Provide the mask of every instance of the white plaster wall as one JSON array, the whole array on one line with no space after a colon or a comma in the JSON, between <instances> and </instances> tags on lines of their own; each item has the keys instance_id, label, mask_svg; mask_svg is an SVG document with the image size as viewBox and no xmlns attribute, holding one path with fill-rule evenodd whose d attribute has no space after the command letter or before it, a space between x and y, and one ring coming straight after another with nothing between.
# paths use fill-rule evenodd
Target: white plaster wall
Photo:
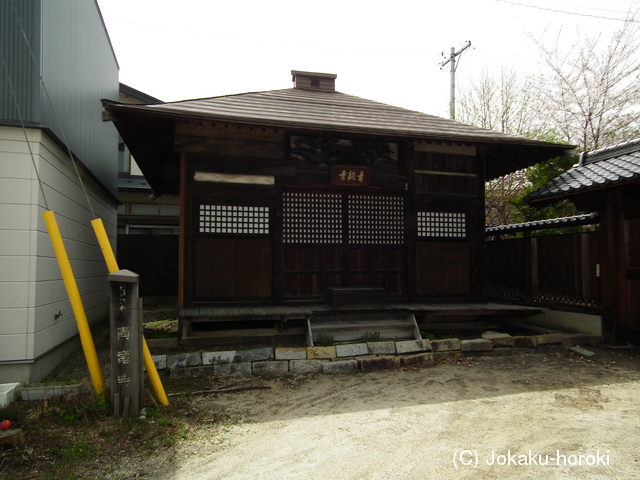
<instances>
[{"instance_id":1,"label":"white plaster wall","mask_svg":"<svg viewBox=\"0 0 640 480\"><path fill-rule=\"evenodd\" d=\"M97 217L102 218L111 242L115 244L116 226L116 206L87 175L82 179L96 216L92 213L73 165L68 156L43 132L37 129L27 130L33 158L30 154L22 128L0 127L0 382L9 380L2 377L2 366L13 363L31 363L42 357L77 335L77 327L42 213L47 210L54 211L89 321L92 325L108 317L109 293L106 276L108 272L90 222ZM62 316L55 318L56 310L62 311ZM38 171L36 175L34 161Z\"/></svg>"}]
</instances>

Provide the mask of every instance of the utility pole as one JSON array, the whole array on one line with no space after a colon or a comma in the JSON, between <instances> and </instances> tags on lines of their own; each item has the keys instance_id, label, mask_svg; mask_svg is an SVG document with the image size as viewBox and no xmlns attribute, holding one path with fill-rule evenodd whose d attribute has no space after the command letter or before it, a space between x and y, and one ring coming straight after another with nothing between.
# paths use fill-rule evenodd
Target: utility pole
<instances>
[{"instance_id":1,"label":"utility pole","mask_svg":"<svg viewBox=\"0 0 640 480\"><path fill-rule=\"evenodd\" d=\"M454 47L451 48L451 52L449 58L442 62L441 69L450 63L451 67L450 68L450 118L455 121L455 73L457 68L456 63L456 57L460 56L463 52L471 46L471 42L467 41L466 43L460 50L456 52ZM441 54L444 56L444 53Z\"/></svg>"}]
</instances>

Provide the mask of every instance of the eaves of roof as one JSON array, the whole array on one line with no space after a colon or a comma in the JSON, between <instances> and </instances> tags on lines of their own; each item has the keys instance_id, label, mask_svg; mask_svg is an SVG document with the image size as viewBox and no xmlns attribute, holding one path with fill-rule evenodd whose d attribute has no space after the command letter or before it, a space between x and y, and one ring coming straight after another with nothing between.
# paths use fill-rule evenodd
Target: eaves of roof
<instances>
[{"instance_id":1,"label":"eaves of roof","mask_svg":"<svg viewBox=\"0 0 640 480\"><path fill-rule=\"evenodd\" d=\"M156 104L163 103L162 100L156 98L127 85L122 83L120 83L119 89L121 94L124 94L133 98L145 104Z\"/></svg>"},{"instance_id":2,"label":"eaves of roof","mask_svg":"<svg viewBox=\"0 0 640 480\"><path fill-rule=\"evenodd\" d=\"M214 120L284 127L319 129L348 132L362 132L394 136L441 139L442 140L544 146L561 150L573 149L571 146L533 140L528 138L485 129L422 113L338 92L316 92L292 88L287 89L225 96L152 105L106 104L107 111L150 116Z\"/></svg>"},{"instance_id":3,"label":"eaves of roof","mask_svg":"<svg viewBox=\"0 0 640 480\"><path fill-rule=\"evenodd\" d=\"M126 104L103 100L106 120L112 120L137 161L155 194L176 193L179 160L173 149L173 124L180 120L191 120L269 126L294 131L337 134L358 134L400 139L420 139L437 142L483 146L487 180L501 176L554 157L571 155L573 150L572 146L540 141L480 128L462 123L333 91L312 91L294 88L158 104Z\"/></svg>"},{"instance_id":4,"label":"eaves of roof","mask_svg":"<svg viewBox=\"0 0 640 480\"><path fill-rule=\"evenodd\" d=\"M152 191L150 186L144 177L118 177L118 191Z\"/></svg>"}]
</instances>

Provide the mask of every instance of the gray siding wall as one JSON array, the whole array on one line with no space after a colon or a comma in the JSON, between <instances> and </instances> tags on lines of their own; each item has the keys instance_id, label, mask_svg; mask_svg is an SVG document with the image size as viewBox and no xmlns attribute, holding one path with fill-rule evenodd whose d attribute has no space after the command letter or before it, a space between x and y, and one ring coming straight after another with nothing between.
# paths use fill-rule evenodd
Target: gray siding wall
<instances>
[{"instance_id":1,"label":"gray siding wall","mask_svg":"<svg viewBox=\"0 0 640 480\"><path fill-rule=\"evenodd\" d=\"M28 124L40 125L69 146L71 150L113 195L117 195L117 154L118 136L113 124L101 122L102 107L100 100L104 98L117 100L119 93L118 66L96 2L92 0L22 0L0 2L0 46L8 67L23 119ZM0 77L0 122L13 125L20 120L15 106L14 95L3 68Z\"/></svg>"},{"instance_id":2,"label":"gray siding wall","mask_svg":"<svg viewBox=\"0 0 640 480\"><path fill-rule=\"evenodd\" d=\"M40 85L38 69L41 56L41 16L40 1L31 0L17 1L0 1L0 122L19 124L23 121L29 124L39 125L41 120L41 112Z\"/></svg>"}]
</instances>

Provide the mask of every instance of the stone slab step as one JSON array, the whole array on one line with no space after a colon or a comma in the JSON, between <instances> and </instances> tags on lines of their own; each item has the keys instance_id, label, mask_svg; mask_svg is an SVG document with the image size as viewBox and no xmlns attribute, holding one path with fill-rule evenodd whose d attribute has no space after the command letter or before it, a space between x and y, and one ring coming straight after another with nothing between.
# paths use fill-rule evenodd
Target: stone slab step
<instances>
[{"instance_id":1,"label":"stone slab step","mask_svg":"<svg viewBox=\"0 0 640 480\"><path fill-rule=\"evenodd\" d=\"M360 311L349 314L332 312L326 314L309 316L307 322L307 345L313 346L320 336L332 337L334 341L341 342L353 341L368 335L375 334L384 339L421 339L420 332L414 316L411 312L403 311L366 312Z\"/></svg>"}]
</instances>

